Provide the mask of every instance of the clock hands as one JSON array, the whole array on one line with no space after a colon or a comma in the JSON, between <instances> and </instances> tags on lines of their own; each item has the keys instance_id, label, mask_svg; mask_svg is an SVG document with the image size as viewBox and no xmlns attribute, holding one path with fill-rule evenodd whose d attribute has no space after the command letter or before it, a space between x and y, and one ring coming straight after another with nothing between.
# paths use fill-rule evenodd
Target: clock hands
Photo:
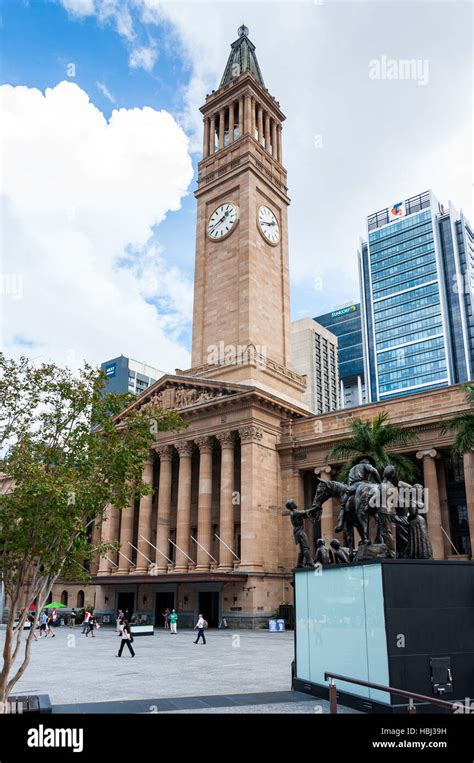
<instances>
[{"instance_id":1,"label":"clock hands","mask_svg":"<svg viewBox=\"0 0 474 763\"><path fill-rule=\"evenodd\" d=\"M212 233L228 216L232 210L227 210L221 218L209 229L209 233Z\"/></svg>"}]
</instances>

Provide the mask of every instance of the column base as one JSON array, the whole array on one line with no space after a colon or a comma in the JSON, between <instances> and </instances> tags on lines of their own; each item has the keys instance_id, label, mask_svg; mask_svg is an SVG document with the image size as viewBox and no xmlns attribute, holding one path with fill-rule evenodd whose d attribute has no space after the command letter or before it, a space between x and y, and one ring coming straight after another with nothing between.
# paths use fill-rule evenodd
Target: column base
<instances>
[{"instance_id":1,"label":"column base","mask_svg":"<svg viewBox=\"0 0 474 763\"><path fill-rule=\"evenodd\" d=\"M232 564L228 565L228 564L224 565L219 565L217 569L219 573L220 572L228 572L233 570L234 569Z\"/></svg>"},{"instance_id":2,"label":"column base","mask_svg":"<svg viewBox=\"0 0 474 763\"><path fill-rule=\"evenodd\" d=\"M209 565L204 564L202 565L197 565L194 569L193 571L196 572L205 573L203 572L208 572L210 568Z\"/></svg>"},{"instance_id":3,"label":"column base","mask_svg":"<svg viewBox=\"0 0 474 763\"><path fill-rule=\"evenodd\" d=\"M178 573L187 573L188 571L188 567L186 566L181 566L176 566L172 568L173 572Z\"/></svg>"},{"instance_id":4,"label":"column base","mask_svg":"<svg viewBox=\"0 0 474 763\"><path fill-rule=\"evenodd\" d=\"M119 568L112 574L119 575L128 575L130 574L130 570L127 568L122 568L124 569Z\"/></svg>"},{"instance_id":5,"label":"column base","mask_svg":"<svg viewBox=\"0 0 474 763\"><path fill-rule=\"evenodd\" d=\"M136 568L132 570L129 574L132 575L144 575L148 574L149 570L148 567L139 567L141 568Z\"/></svg>"}]
</instances>

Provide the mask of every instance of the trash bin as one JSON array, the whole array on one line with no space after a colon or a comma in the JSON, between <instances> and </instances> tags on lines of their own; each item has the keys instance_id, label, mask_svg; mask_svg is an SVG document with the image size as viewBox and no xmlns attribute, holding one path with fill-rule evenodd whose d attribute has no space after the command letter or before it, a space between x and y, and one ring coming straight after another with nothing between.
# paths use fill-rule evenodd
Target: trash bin
<instances>
[{"instance_id":1,"label":"trash bin","mask_svg":"<svg viewBox=\"0 0 474 763\"><path fill-rule=\"evenodd\" d=\"M278 619L276 622L277 627L276 630L280 632L283 631L285 631L285 624L286 624L284 619Z\"/></svg>"},{"instance_id":2,"label":"trash bin","mask_svg":"<svg viewBox=\"0 0 474 763\"><path fill-rule=\"evenodd\" d=\"M271 619L268 621L269 625L269 631L272 632L277 632L277 621L273 619Z\"/></svg>"}]
</instances>

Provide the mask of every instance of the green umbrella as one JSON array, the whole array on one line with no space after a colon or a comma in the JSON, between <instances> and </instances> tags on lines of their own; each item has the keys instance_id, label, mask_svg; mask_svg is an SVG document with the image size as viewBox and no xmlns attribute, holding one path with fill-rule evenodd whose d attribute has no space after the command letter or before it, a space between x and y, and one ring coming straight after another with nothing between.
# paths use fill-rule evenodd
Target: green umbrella
<instances>
[{"instance_id":1,"label":"green umbrella","mask_svg":"<svg viewBox=\"0 0 474 763\"><path fill-rule=\"evenodd\" d=\"M43 609L66 608L67 608L67 605L65 605L59 602L51 602L51 603L44 606Z\"/></svg>"}]
</instances>

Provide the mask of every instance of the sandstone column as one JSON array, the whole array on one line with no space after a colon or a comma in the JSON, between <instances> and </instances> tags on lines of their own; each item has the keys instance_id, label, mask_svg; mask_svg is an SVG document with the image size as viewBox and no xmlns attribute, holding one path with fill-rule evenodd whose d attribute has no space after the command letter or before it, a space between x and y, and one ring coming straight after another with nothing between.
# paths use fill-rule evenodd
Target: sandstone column
<instances>
[{"instance_id":1,"label":"sandstone column","mask_svg":"<svg viewBox=\"0 0 474 763\"><path fill-rule=\"evenodd\" d=\"M238 137L241 138L244 133L244 100L242 95L239 100L239 109L238 113L239 115L238 119L239 129L239 133Z\"/></svg>"},{"instance_id":2,"label":"sandstone column","mask_svg":"<svg viewBox=\"0 0 474 763\"><path fill-rule=\"evenodd\" d=\"M151 555L152 547L143 538L151 541L151 525L152 511L153 493L140 497L137 549L142 553L137 553L137 565L135 571L137 573L146 574L148 571L148 563L145 557L151 559ZM145 464L141 480L153 489L153 460L151 457Z\"/></svg>"},{"instance_id":3,"label":"sandstone column","mask_svg":"<svg viewBox=\"0 0 474 763\"><path fill-rule=\"evenodd\" d=\"M257 111L258 133L258 141L260 145L263 145L263 111L261 106L257 104Z\"/></svg>"},{"instance_id":4,"label":"sandstone column","mask_svg":"<svg viewBox=\"0 0 474 763\"><path fill-rule=\"evenodd\" d=\"M178 489L177 512L176 545L180 548L176 548L176 559L175 572L183 572L188 571L190 543L190 537L191 529L190 525L191 505L191 472L193 443L188 441L176 442L175 446L179 454L179 468Z\"/></svg>"},{"instance_id":5,"label":"sandstone column","mask_svg":"<svg viewBox=\"0 0 474 763\"><path fill-rule=\"evenodd\" d=\"M132 548L129 543L133 541L134 509L135 511L135 499L132 498L129 506L121 510L120 545L118 559L119 566L117 572L120 574L128 574L133 566L128 560L132 558Z\"/></svg>"},{"instance_id":6,"label":"sandstone column","mask_svg":"<svg viewBox=\"0 0 474 763\"><path fill-rule=\"evenodd\" d=\"M244 119L244 134L249 134L251 131L251 99L250 94L247 93L245 96Z\"/></svg>"},{"instance_id":7,"label":"sandstone column","mask_svg":"<svg viewBox=\"0 0 474 763\"><path fill-rule=\"evenodd\" d=\"M233 142L234 140L234 103L232 102L229 107L229 144Z\"/></svg>"},{"instance_id":8,"label":"sandstone column","mask_svg":"<svg viewBox=\"0 0 474 763\"><path fill-rule=\"evenodd\" d=\"M334 529L336 525L340 508L340 502L335 498L330 498L324 503L321 518L321 536L325 541L328 546L330 542L335 536ZM314 473L322 480L327 481L331 480L332 468L329 464L320 468L315 468Z\"/></svg>"},{"instance_id":9,"label":"sandstone column","mask_svg":"<svg viewBox=\"0 0 474 763\"><path fill-rule=\"evenodd\" d=\"M268 112L265 112L264 117L265 129L264 127L265 141L265 147L268 152L270 151L270 118Z\"/></svg>"},{"instance_id":10,"label":"sandstone column","mask_svg":"<svg viewBox=\"0 0 474 763\"><path fill-rule=\"evenodd\" d=\"M169 555L169 546L170 526L171 504L172 476L172 460L173 454L171 445L165 445L156 447L156 451L160 459L160 473L158 491L158 507L157 520L156 541L154 545L163 553L156 552L155 560L158 571L162 573L167 571L168 560L161 554Z\"/></svg>"},{"instance_id":11,"label":"sandstone column","mask_svg":"<svg viewBox=\"0 0 474 763\"><path fill-rule=\"evenodd\" d=\"M198 535L197 540L201 545L197 547L197 562L196 571L205 571L209 570L210 562L210 558L203 549L205 549L211 554L212 538L212 525L211 520L212 498L212 458L213 448L212 439L206 435L195 440L200 452L199 479L198 506Z\"/></svg>"},{"instance_id":12,"label":"sandstone column","mask_svg":"<svg viewBox=\"0 0 474 763\"><path fill-rule=\"evenodd\" d=\"M234 459L235 437L234 432L225 432L215 435L221 446L221 476L220 495L219 536L223 543L219 541L219 570L224 571L233 569L233 562L235 558L231 552L224 544L234 551L234 507L233 503L234 479Z\"/></svg>"},{"instance_id":13,"label":"sandstone column","mask_svg":"<svg viewBox=\"0 0 474 763\"><path fill-rule=\"evenodd\" d=\"M203 158L207 158L209 155L209 118L206 117L204 120L203 143Z\"/></svg>"},{"instance_id":14,"label":"sandstone column","mask_svg":"<svg viewBox=\"0 0 474 763\"><path fill-rule=\"evenodd\" d=\"M259 463L258 454L263 436L263 431L260 427L253 425L248 425L238 429L241 442L241 559L240 570L257 571L261 570L263 555L259 543L265 543L265 539L260 535L259 496Z\"/></svg>"},{"instance_id":15,"label":"sandstone column","mask_svg":"<svg viewBox=\"0 0 474 763\"><path fill-rule=\"evenodd\" d=\"M219 113L219 137L218 148L221 149L224 147L224 137L225 115L225 110L226 109L222 108Z\"/></svg>"},{"instance_id":16,"label":"sandstone column","mask_svg":"<svg viewBox=\"0 0 474 763\"><path fill-rule=\"evenodd\" d=\"M474 450L472 449L464 454L463 458L465 482L466 499L469 527L471 547L471 553L474 554Z\"/></svg>"},{"instance_id":17,"label":"sandstone column","mask_svg":"<svg viewBox=\"0 0 474 763\"><path fill-rule=\"evenodd\" d=\"M417 452L416 456L423 461L424 487L424 492L425 508L428 512L423 516L427 522L428 530L433 550L434 559L444 559L444 552L443 535L441 531L441 516L440 499L435 460L437 453L436 449L431 449Z\"/></svg>"},{"instance_id":18,"label":"sandstone column","mask_svg":"<svg viewBox=\"0 0 474 763\"><path fill-rule=\"evenodd\" d=\"M210 134L209 153L214 155L215 151L215 115L211 115L213 116L210 119Z\"/></svg>"},{"instance_id":19,"label":"sandstone column","mask_svg":"<svg viewBox=\"0 0 474 763\"><path fill-rule=\"evenodd\" d=\"M109 504L106 509L104 515L104 520L101 526L101 540L103 544L113 542L111 535L111 526L113 506ZM100 576L110 574L112 570L112 565L103 555L99 561L99 566L97 574ZM106 555L110 557L110 553ZM116 510L115 513L119 513Z\"/></svg>"},{"instance_id":20,"label":"sandstone column","mask_svg":"<svg viewBox=\"0 0 474 763\"><path fill-rule=\"evenodd\" d=\"M279 125L277 125L277 158L280 163L282 163L282 127L279 123Z\"/></svg>"},{"instance_id":21,"label":"sandstone column","mask_svg":"<svg viewBox=\"0 0 474 763\"><path fill-rule=\"evenodd\" d=\"M277 141L276 134L276 123L274 119L272 119L271 122L271 142L272 154L273 158L276 158L277 154L276 147L276 139Z\"/></svg>"}]
</instances>

